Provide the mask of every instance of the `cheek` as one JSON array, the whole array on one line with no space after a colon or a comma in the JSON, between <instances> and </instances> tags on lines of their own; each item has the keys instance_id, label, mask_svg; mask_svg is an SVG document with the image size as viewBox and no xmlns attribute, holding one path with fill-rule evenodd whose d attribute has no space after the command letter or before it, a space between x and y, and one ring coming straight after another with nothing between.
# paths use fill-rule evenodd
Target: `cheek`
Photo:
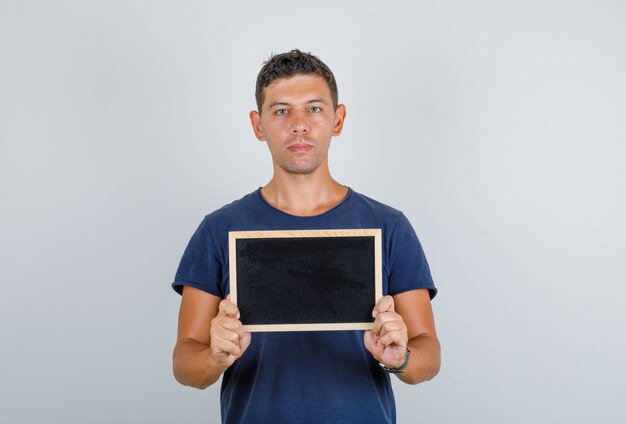
<instances>
[{"instance_id":1,"label":"cheek","mask_svg":"<svg viewBox=\"0 0 626 424\"><path fill-rule=\"evenodd\" d=\"M265 123L262 128L263 128L263 133L266 139L267 140L276 139L276 135L280 133L281 131L280 127L278 126L276 122L268 122L270 123Z\"/></svg>"},{"instance_id":2,"label":"cheek","mask_svg":"<svg viewBox=\"0 0 626 424\"><path fill-rule=\"evenodd\" d=\"M328 131L332 131L333 130L335 121L334 120L334 116L326 116L319 114L317 114L312 117L310 122L316 126L327 129Z\"/></svg>"},{"instance_id":3,"label":"cheek","mask_svg":"<svg viewBox=\"0 0 626 424\"><path fill-rule=\"evenodd\" d=\"M270 132L275 133L279 133L289 128L289 123L287 119L275 119L268 123L267 127L269 131Z\"/></svg>"}]
</instances>

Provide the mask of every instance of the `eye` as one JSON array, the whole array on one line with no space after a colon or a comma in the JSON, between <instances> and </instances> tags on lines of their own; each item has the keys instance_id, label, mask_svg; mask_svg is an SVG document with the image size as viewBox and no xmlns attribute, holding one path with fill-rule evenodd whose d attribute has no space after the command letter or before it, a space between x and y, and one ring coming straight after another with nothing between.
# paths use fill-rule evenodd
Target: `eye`
<instances>
[{"instance_id":1,"label":"eye","mask_svg":"<svg viewBox=\"0 0 626 424\"><path fill-rule=\"evenodd\" d=\"M275 114L280 116L285 115L287 114L287 110L285 109L278 109L274 112Z\"/></svg>"},{"instance_id":2,"label":"eye","mask_svg":"<svg viewBox=\"0 0 626 424\"><path fill-rule=\"evenodd\" d=\"M309 108L309 111L312 112L316 113L321 112L321 108L318 106L313 106Z\"/></svg>"}]
</instances>

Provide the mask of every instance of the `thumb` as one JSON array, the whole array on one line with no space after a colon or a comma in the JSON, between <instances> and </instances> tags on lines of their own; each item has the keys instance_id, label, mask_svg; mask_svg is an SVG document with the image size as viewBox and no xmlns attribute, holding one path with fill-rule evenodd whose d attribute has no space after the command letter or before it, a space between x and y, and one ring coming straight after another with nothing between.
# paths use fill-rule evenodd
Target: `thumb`
<instances>
[{"instance_id":1,"label":"thumb","mask_svg":"<svg viewBox=\"0 0 626 424\"><path fill-rule=\"evenodd\" d=\"M395 312L395 305L393 297L389 295L387 295L380 299L380 300L376 305L371 315L375 318L379 313L388 312Z\"/></svg>"}]
</instances>

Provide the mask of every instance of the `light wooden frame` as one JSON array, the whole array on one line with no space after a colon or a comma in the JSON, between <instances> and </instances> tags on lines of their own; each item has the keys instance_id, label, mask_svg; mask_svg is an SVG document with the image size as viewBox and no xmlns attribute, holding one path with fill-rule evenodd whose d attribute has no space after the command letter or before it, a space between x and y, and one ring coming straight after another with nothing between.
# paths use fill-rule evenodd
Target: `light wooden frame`
<instances>
[{"instance_id":1,"label":"light wooden frame","mask_svg":"<svg viewBox=\"0 0 626 424\"><path fill-rule=\"evenodd\" d=\"M278 230L256 231L229 231L229 261L230 283L230 300L237 305L236 239L256 238L325 237L374 237L374 267L375 285L374 290L375 294L374 305L382 298L382 229L335 229L331 230ZM352 330L371 330L374 324L370 322L357 322L353 323L329 323L285 324L262 324L244 325L243 330L251 332L305 331Z\"/></svg>"}]
</instances>

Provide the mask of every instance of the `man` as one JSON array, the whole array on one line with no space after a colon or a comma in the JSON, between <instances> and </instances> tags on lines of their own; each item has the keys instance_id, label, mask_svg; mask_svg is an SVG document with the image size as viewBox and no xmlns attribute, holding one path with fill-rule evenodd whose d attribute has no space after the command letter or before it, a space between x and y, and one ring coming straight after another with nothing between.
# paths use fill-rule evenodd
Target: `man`
<instances>
[{"instance_id":1,"label":"man","mask_svg":"<svg viewBox=\"0 0 626 424\"><path fill-rule=\"evenodd\" d=\"M204 389L223 376L221 392L222 422L229 423L393 423L397 419L389 373L395 373L404 383L415 384L432 378L439 372L440 352L430 301L436 292L425 257L413 229L402 213L353 191L332 179L328 165L328 151L332 137L340 135L346 114L345 105L339 104L335 79L329 68L313 55L295 50L269 58L257 77L256 96L258 111L251 111L250 117L255 136L268 144L275 171L270 182L260 189L206 216L193 236L182 258L172 287L182 295L177 341L173 356L174 375L181 384ZM228 232L246 230L294 230L344 228L381 228L383 237L383 297L371 312L375 319L372 331L287 332L250 334L242 330L238 309L229 299Z\"/></svg>"}]
</instances>

